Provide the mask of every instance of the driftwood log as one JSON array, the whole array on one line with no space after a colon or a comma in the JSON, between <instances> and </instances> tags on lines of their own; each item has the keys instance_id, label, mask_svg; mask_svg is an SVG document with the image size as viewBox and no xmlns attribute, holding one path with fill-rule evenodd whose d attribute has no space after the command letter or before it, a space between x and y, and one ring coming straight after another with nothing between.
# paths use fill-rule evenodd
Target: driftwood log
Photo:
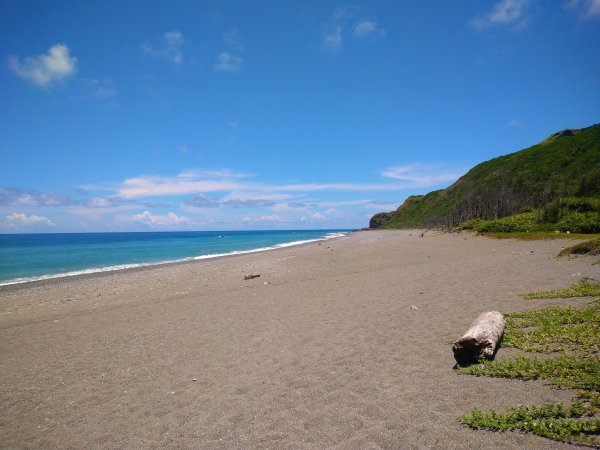
<instances>
[{"instance_id":1,"label":"driftwood log","mask_svg":"<svg viewBox=\"0 0 600 450\"><path fill-rule=\"evenodd\" d=\"M249 280L260 277L260 274L249 274L251 275L246 275L244 276L244 280Z\"/></svg>"},{"instance_id":2,"label":"driftwood log","mask_svg":"<svg viewBox=\"0 0 600 450\"><path fill-rule=\"evenodd\" d=\"M458 364L467 364L479 361L484 358L488 359L492 359L504 332L506 321L504 317L500 312L494 311L484 313L477 317L465 334L459 340L454 343L453 348L454 356Z\"/></svg>"}]
</instances>

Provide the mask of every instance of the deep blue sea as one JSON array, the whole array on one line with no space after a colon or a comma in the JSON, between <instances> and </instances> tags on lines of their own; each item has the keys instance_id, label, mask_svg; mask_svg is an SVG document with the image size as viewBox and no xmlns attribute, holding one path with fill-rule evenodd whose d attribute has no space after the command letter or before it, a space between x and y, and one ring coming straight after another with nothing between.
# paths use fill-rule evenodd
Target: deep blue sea
<instances>
[{"instance_id":1,"label":"deep blue sea","mask_svg":"<svg viewBox=\"0 0 600 450\"><path fill-rule=\"evenodd\" d=\"M302 230L300 231L283 231L153 232L87 233L19 234L0 234L0 285L10 284L28 281L164 263L207 258L225 255L265 250L335 237L350 230Z\"/></svg>"}]
</instances>

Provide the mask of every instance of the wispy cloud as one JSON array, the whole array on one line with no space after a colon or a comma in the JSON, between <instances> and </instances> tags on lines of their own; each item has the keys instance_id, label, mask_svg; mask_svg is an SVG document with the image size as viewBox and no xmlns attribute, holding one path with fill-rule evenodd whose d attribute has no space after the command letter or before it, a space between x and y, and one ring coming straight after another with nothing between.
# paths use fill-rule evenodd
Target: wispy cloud
<instances>
[{"instance_id":1,"label":"wispy cloud","mask_svg":"<svg viewBox=\"0 0 600 450\"><path fill-rule=\"evenodd\" d=\"M231 54L227 52L221 52L217 57L217 61L214 67L216 71L235 72L239 71L243 62L241 57Z\"/></svg>"},{"instance_id":2,"label":"wispy cloud","mask_svg":"<svg viewBox=\"0 0 600 450\"><path fill-rule=\"evenodd\" d=\"M95 198L86 203L79 205L75 205L67 208L66 211L70 215L78 217L84 217L88 220L96 222L105 220L105 217L118 213L122 213L126 211L139 210L141 206L148 208L151 206L143 204L131 203L127 204L122 202L116 203L108 199L102 198Z\"/></svg>"},{"instance_id":3,"label":"wispy cloud","mask_svg":"<svg viewBox=\"0 0 600 450\"><path fill-rule=\"evenodd\" d=\"M176 178L186 178L190 179L207 178L224 178L228 179L235 178L247 178L253 176L250 174L245 172L235 171L228 169L219 169L215 170L189 170L179 173Z\"/></svg>"},{"instance_id":4,"label":"wispy cloud","mask_svg":"<svg viewBox=\"0 0 600 450\"><path fill-rule=\"evenodd\" d=\"M248 181L242 178L247 175L229 171L200 171L184 172L174 177L156 176L140 176L127 179L117 184L101 186L93 185L80 187L89 190L106 190L114 192L115 196L125 200L151 197L176 196L191 194L203 194L221 192L226 193L254 193L248 198L231 198L227 200L245 200L249 199L274 200L276 196L286 196L321 191L361 191L365 192L386 191L392 191L433 186L444 182L451 181L459 177L461 173L444 171L431 167L419 165L393 167L381 172L384 177L396 180L392 183L365 183L331 182L283 184L270 184Z\"/></svg>"},{"instance_id":5,"label":"wispy cloud","mask_svg":"<svg viewBox=\"0 0 600 450\"><path fill-rule=\"evenodd\" d=\"M321 48L326 51L335 52L341 48L343 40L342 35L342 25L337 24L328 32L324 35L322 43Z\"/></svg>"},{"instance_id":6,"label":"wispy cloud","mask_svg":"<svg viewBox=\"0 0 600 450\"><path fill-rule=\"evenodd\" d=\"M332 16L332 20L338 22L343 22L348 21L354 18L359 14L360 10L359 6L352 4L347 4L345 5L340 5L335 8Z\"/></svg>"},{"instance_id":7,"label":"wispy cloud","mask_svg":"<svg viewBox=\"0 0 600 450\"><path fill-rule=\"evenodd\" d=\"M0 206L60 206L72 204L73 200L69 196L52 192L26 191L19 189L3 187L0 187Z\"/></svg>"},{"instance_id":8,"label":"wispy cloud","mask_svg":"<svg viewBox=\"0 0 600 450\"><path fill-rule=\"evenodd\" d=\"M106 99L104 100L113 98L117 96L117 91L111 79L86 79L84 82L83 92L82 96L86 99L91 98Z\"/></svg>"},{"instance_id":9,"label":"wispy cloud","mask_svg":"<svg viewBox=\"0 0 600 450\"><path fill-rule=\"evenodd\" d=\"M77 58L70 56L70 50L66 44L61 43L52 46L46 54L35 56L29 56L22 60L12 56L8 61L9 66L15 74L39 87L47 87L51 85L65 80L70 77L76 72Z\"/></svg>"},{"instance_id":10,"label":"wispy cloud","mask_svg":"<svg viewBox=\"0 0 600 450\"><path fill-rule=\"evenodd\" d=\"M373 201L370 201L364 205L366 208L371 209L382 211L383 210L393 210L397 209L400 205L402 203L396 202Z\"/></svg>"},{"instance_id":11,"label":"wispy cloud","mask_svg":"<svg viewBox=\"0 0 600 450\"><path fill-rule=\"evenodd\" d=\"M392 167L382 172L383 176L409 183L414 187L430 187L449 182L454 181L464 174L458 171L446 171L430 166L419 164L408 165Z\"/></svg>"},{"instance_id":12,"label":"wispy cloud","mask_svg":"<svg viewBox=\"0 0 600 450\"><path fill-rule=\"evenodd\" d=\"M271 199L258 197L256 198L245 198L227 197L218 199L201 194L198 194L191 198L187 198L182 201L185 206L190 206L196 208L214 208L221 207L244 208L264 208L276 205L276 202Z\"/></svg>"},{"instance_id":13,"label":"wispy cloud","mask_svg":"<svg viewBox=\"0 0 600 450\"><path fill-rule=\"evenodd\" d=\"M469 22L469 25L474 28L479 30L494 26L504 25L523 26L525 23L524 16L528 0L500 0L487 14L481 15L474 18Z\"/></svg>"},{"instance_id":14,"label":"wispy cloud","mask_svg":"<svg viewBox=\"0 0 600 450\"><path fill-rule=\"evenodd\" d=\"M145 211L141 213L128 216L120 216L116 219L123 222L133 222L143 224L152 227L157 228L188 225L194 224L189 217L183 216L179 216L173 212L169 212L165 215L157 215L153 214L148 211Z\"/></svg>"},{"instance_id":15,"label":"wispy cloud","mask_svg":"<svg viewBox=\"0 0 600 450\"><path fill-rule=\"evenodd\" d=\"M600 19L600 0L570 0L564 5L569 9L576 11L579 15L582 20Z\"/></svg>"},{"instance_id":16,"label":"wispy cloud","mask_svg":"<svg viewBox=\"0 0 600 450\"><path fill-rule=\"evenodd\" d=\"M261 208L274 206L276 203L272 200L267 199L263 198L255 198L253 199L233 199L225 200L221 203L225 206L229 206L235 208Z\"/></svg>"},{"instance_id":17,"label":"wispy cloud","mask_svg":"<svg viewBox=\"0 0 600 450\"><path fill-rule=\"evenodd\" d=\"M110 199L101 197L94 197L88 201L88 205L87 206L94 208L103 208L110 207L114 205L112 201Z\"/></svg>"},{"instance_id":18,"label":"wispy cloud","mask_svg":"<svg viewBox=\"0 0 600 450\"><path fill-rule=\"evenodd\" d=\"M380 35L385 35L386 31L378 26L377 22L371 20L361 19L354 25L353 32L354 36L358 38L362 38L370 36Z\"/></svg>"},{"instance_id":19,"label":"wispy cloud","mask_svg":"<svg viewBox=\"0 0 600 450\"><path fill-rule=\"evenodd\" d=\"M183 52L182 48L185 40L183 34L178 31L172 31L168 32L165 32L157 42L153 44L145 41L142 45L142 50L148 55L159 58L165 59L177 65L181 64L183 61Z\"/></svg>"},{"instance_id":20,"label":"wispy cloud","mask_svg":"<svg viewBox=\"0 0 600 450\"><path fill-rule=\"evenodd\" d=\"M239 183L226 180L197 180L186 178L152 177L146 177L142 176L125 180L118 190L118 196L125 199L129 199L145 197L159 196L180 195L193 193L227 191L239 188Z\"/></svg>"},{"instance_id":21,"label":"wispy cloud","mask_svg":"<svg viewBox=\"0 0 600 450\"><path fill-rule=\"evenodd\" d=\"M522 123L519 119L513 118L514 119L510 119L504 126L506 128L512 128L517 127L522 125Z\"/></svg>"},{"instance_id":22,"label":"wispy cloud","mask_svg":"<svg viewBox=\"0 0 600 450\"><path fill-rule=\"evenodd\" d=\"M183 204L187 206L191 206L195 208L218 208L222 204L220 200L212 198L202 194L198 194L191 198L187 198L183 200Z\"/></svg>"},{"instance_id":23,"label":"wispy cloud","mask_svg":"<svg viewBox=\"0 0 600 450\"><path fill-rule=\"evenodd\" d=\"M52 227L56 226L51 220L46 217L37 215L27 215L23 213L14 212L6 216L5 220L4 225L10 228L17 228L35 226L39 225Z\"/></svg>"},{"instance_id":24,"label":"wispy cloud","mask_svg":"<svg viewBox=\"0 0 600 450\"><path fill-rule=\"evenodd\" d=\"M248 223L267 223L271 224L276 223L283 223L284 219L278 215L264 215L260 216L247 216L242 218L242 222L247 224Z\"/></svg>"},{"instance_id":25,"label":"wispy cloud","mask_svg":"<svg viewBox=\"0 0 600 450\"><path fill-rule=\"evenodd\" d=\"M243 60L240 55L244 50L245 47L238 29L234 27L230 30L224 33L223 34L223 41L228 50L226 51L222 51L218 56L213 70L220 72L227 72L234 73L239 72L242 66Z\"/></svg>"},{"instance_id":26,"label":"wispy cloud","mask_svg":"<svg viewBox=\"0 0 600 450\"><path fill-rule=\"evenodd\" d=\"M241 53L245 48L245 46L240 33L235 27L230 30L224 33L223 34L223 40L226 45L231 48Z\"/></svg>"},{"instance_id":27,"label":"wispy cloud","mask_svg":"<svg viewBox=\"0 0 600 450\"><path fill-rule=\"evenodd\" d=\"M330 191L361 191L365 192L380 191L390 191L408 189L414 187L423 187L420 180L417 184L412 180L402 179L403 183L317 183L295 184L265 186L262 188L268 191L301 192Z\"/></svg>"},{"instance_id":28,"label":"wispy cloud","mask_svg":"<svg viewBox=\"0 0 600 450\"><path fill-rule=\"evenodd\" d=\"M322 51L334 53L341 49L343 42L343 34L344 28L348 23L352 19L358 14L359 8L354 5L343 5L335 8L333 14L326 25L320 48Z\"/></svg>"},{"instance_id":29,"label":"wispy cloud","mask_svg":"<svg viewBox=\"0 0 600 450\"><path fill-rule=\"evenodd\" d=\"M302 216L300 220L302 222L318 221L322 221L326 219L326 216L320 213L316 212L308 216Z\"/></svg>"},{"instance_id":30,"label":"wispy cloud","mask_svg":"<svg viewBox=\"0 0 600 450\"><path fill-rule=\"evenodd\" d=\"M321 44L320 49L324 51L333 53L339 51L342 47L344 42L344 38L348 33L358 39L362 39L367 37L382 36L386 34L386 30L380 27L378 23L374 20L359 17L361 12L360 7L353 5L344 5L336 8L332 16L326 24Z\"/></svg>"}]
</instances>

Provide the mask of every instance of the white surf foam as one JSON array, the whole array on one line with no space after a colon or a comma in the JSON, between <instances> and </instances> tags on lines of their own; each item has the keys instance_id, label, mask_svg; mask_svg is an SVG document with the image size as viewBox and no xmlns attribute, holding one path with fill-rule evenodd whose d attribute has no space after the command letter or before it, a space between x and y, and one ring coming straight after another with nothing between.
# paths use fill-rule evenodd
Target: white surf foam
<instances>
[{"instance_id":1,"label":"white surf foam","mask_svg":"<svg viewBox=\"0 0 600 450\"><path fill-rule=\"evenodd\" d=\"M226 256L254 253L304 244L313 242L322 241L344 236L348 233L343 232L327 233L323 238L294 241L278 244L272 246L246 250L241 250L223 253L215 253L177 259L171 260L167 260L145 263L125 264L85 269L54 274L48 274L32 277L23 277L0 282L0 286L4 286L51 279L64 278L83 275L124 270L128 269L146 267L192 261L216 258Z\"/></svg>"}]
</instances>

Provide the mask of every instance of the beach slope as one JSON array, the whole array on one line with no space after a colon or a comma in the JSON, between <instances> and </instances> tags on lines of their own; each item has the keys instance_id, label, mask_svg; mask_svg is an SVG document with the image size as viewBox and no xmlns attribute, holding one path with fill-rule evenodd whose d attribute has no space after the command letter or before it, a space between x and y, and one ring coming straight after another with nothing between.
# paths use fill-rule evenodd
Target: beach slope
<instances>
[{"instance_id":1,"label":"beach slope","mask_svg":"<svg viewBox=\"0 0 600 450\"><path fill-rule=\"evenodd\" d=\"M561 302L557 300L522 300L521 292L565 287L585 276L598 277L592 258L555 258L561 247L573 244L563 240L537 241L497 240L465 234L444 234L394 230L353 233L342 238L295 247L210 260L0 287L0 446L7 448L363 448L548 448L575 448L526 434L471 431L455 419L475 407L500 409L517 404L538 404L569 399L569 392L552 389L542 382L527 382L457 375L450 344L462 335L474 317L486 310L514 311ZM261 277L244 280L250 273Z\"/></svg>"}]
</instances>

